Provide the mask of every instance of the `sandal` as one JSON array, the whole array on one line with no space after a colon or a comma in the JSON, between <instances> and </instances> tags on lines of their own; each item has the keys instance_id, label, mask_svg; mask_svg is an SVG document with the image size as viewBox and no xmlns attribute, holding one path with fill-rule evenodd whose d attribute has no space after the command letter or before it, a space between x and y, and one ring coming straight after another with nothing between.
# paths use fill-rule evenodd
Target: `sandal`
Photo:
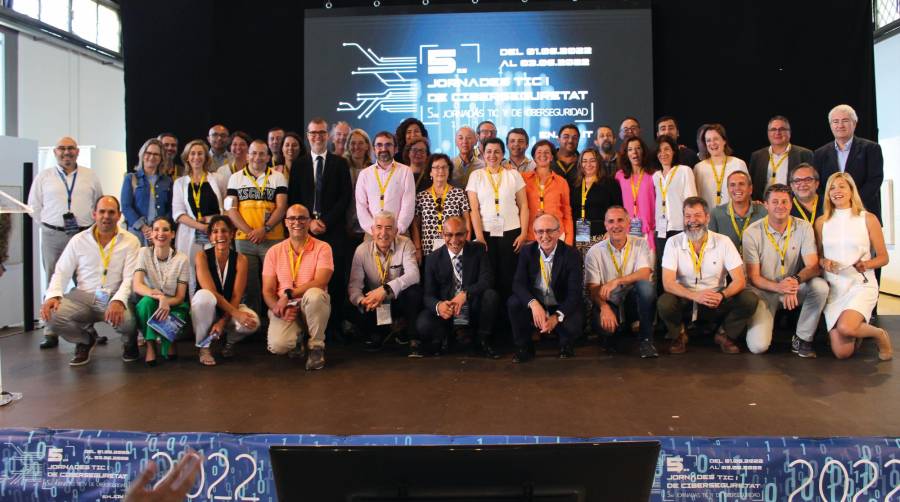
<instances>
[{"instance_id":1,"label":"sandal","mask_svg":"<svg viewBox=\"0 0 900 502\"><path fill-rule=\"evenodd\" d=\"M199 361L202 365L207 366L213 366L217 364L209 348L201 348L199 352Z\"/></svg>"}]
</instances>

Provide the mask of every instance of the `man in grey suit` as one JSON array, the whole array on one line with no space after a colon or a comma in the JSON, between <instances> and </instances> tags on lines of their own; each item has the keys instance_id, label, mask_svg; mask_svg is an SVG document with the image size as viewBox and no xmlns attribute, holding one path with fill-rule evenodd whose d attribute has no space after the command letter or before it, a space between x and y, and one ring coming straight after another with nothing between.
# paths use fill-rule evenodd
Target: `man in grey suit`
<instances>
[{"instance_id":1,"label":"man in grey suit","mask_svg":"<svg viewBox=\"0 0 900 502\"><path fill-rule=\"evenodd\" d=\"M770 146L754 151L751 156L749 166L753 187L752 200L763 201L765 190L770 186L777 183L789 185L788 175L797 166L802 163L813 163L813 152L806 148L791 144L791 131L790 124L787 118L777 114L768 121L767 134Z\"/></svg>"}]
</instances>

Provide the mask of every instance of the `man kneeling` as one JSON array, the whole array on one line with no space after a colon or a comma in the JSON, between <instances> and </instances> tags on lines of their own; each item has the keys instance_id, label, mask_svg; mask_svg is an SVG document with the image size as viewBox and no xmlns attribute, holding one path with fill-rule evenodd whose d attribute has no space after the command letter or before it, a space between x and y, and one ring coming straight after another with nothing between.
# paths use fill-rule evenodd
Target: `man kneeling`
<instances>
[{"instance_id":1,"label":"man kneeling","mask_svg":"<svg viewBox=\"0 0 900 502\"><path fill-rule=\"evenodd\" d=\"M653 262L647 242L643 237L629 236L630 218L626 210L620 206L612 206L607 210L604 221L608 238L591 247L585 258L585 277L592 301L597 307L600 329L610 335L614 335L626 317L633 320L636 316L640 323L640 354L642 358L652 358L658 355L652 340L656 301L657 297L654 284L650 280Z\"/></svg>"},{"instance_id":2,"label":"man kneeling","mask_svg":"<svg viewBox=\"0 0 900 502\"><path fill-rule=\"evenodd\" d=\"M290 237L273 246L266 254L262 274L263 281L262 286L264 300L269 309L268 350L276 354L288 354L292 357L305 357L306 345L302 335L303 330L309 334L309 353L306 363L306 370L317 370L324 367L325 330L331 309L327 286L334 269L331 246L309 235L310 218L308 208L296 203L287 209L285 220Z\"/></svg>"},{"instance_id":3,"label":"man kneeling","mask_svg":"<svg viewBox=\"0 0 900 502\"><path fill-rule=\"evenodd\" d=\"M522 247L512 287L513 294L507 303L516 348L513 363L527 362L534 357L534 347L531 334L535 328L542 334L554 333L558 336L560 349L559 354L560 359L575 357L574 345L576 337L583 329L583 272L580 253L560 240L560 223L554 215L544 214L534 219L533 228L537 241Z\"/></svg>"}]
</instances>

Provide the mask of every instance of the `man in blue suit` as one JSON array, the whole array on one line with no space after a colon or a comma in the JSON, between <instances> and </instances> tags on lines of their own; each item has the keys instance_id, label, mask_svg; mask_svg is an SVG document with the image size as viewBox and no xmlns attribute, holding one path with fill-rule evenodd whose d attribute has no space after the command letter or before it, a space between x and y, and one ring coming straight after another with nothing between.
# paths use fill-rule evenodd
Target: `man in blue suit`
<instances>
[{"instance_id":1,"label":"man in blue suit","mask_svg":"<svg viewBox=\"0 0 900 502\"><path fill-rule=\"evenodd\" d=\"M516 349L513 363L522 363L531 360L535 353L531 334L536 330L542 334L556 333L560 346L559 355L561 359L575 357L574 345L576 337L583 330L583 272L581 256L574 248L560 241L560 223L554 215L544 214L534 219L533 228L537 241L522 247L512 287L513 294L507 303Z\"/></svg>"}]
</instances>

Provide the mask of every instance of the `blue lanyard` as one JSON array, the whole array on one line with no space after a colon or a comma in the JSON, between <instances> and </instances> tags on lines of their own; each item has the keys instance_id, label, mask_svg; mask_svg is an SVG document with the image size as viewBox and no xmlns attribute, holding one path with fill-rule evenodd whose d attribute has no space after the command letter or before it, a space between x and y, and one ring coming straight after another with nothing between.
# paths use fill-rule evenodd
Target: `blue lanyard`
<instances>
[{"instance_id":1,"label":"blue lanyard","mask_svg":"<svg viewBox=\"0 0 900 502\"><path fill-rule=\"evenodd\" d=\"M67 198L68 212L71 212L72 200L72 196L77 178L77 167L73 175L73 181L71 187L67 184L66 177L61 170L57 167L57 172L65 187L67 192Z\"/></svg>"}]
</instances>

